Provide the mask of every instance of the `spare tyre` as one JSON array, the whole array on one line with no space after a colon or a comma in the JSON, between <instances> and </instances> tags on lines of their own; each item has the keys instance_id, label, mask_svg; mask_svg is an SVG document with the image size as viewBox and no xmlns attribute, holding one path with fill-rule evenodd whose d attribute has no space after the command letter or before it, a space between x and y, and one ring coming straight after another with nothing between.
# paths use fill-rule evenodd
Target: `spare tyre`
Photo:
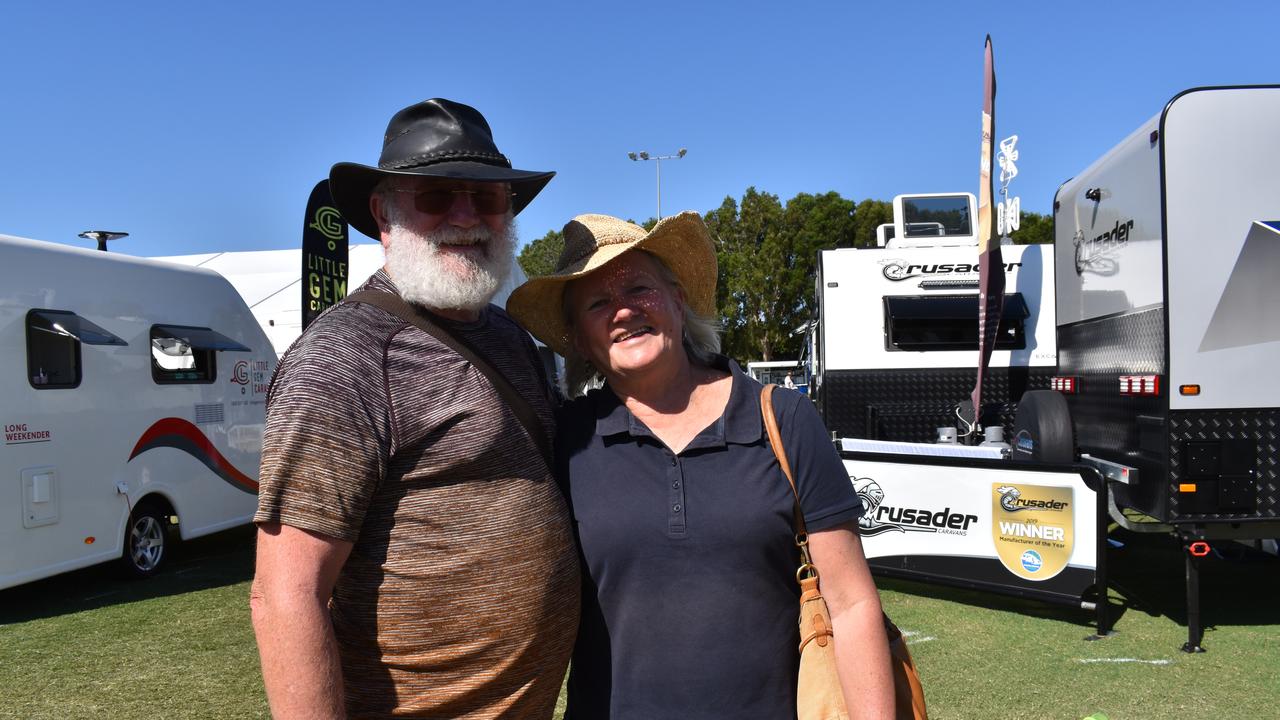
<instances>
[{"instance_id":1,"label":"spare tyre","mask_svg":"<svg viewBox=\"0 0 1280 720\"><path fill-rule=\"evenodd\" d=\"M1010 458L1016 461L1065 464L1075 461L1073 428L1066 399L1061 393L1051 390L1034 390L1024 393L1018 405L1010 441Z\"/></svg>"}]
</instances>

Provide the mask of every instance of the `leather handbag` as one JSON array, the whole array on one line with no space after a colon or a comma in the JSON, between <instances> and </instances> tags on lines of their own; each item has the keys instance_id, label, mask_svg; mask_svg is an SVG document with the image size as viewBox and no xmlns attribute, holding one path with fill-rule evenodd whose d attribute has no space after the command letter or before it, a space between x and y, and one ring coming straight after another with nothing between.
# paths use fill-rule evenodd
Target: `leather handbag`
<instances>
[{"instance_id":1,"label":"leather handbag","mask_svg":"<svg viewBox=\"0 0 1280 720\"><path fill-rule=\"evenodd\" d=\"M819 574L809 554L806 528L795 482L783 445L772 401L774 384L762 388L761 407L765 428L772 449L793 492L795 541L802 562L795 575L801 589L799 622L800 638L800 661L797 692L797 720L845 720L849 717L836 667L833 630L829 610L819 588ZM895 694L895 720L927 720L927 712L918 672L900 631L886 614L883 618L889 645Z\"/></svg>"}]
</instances>

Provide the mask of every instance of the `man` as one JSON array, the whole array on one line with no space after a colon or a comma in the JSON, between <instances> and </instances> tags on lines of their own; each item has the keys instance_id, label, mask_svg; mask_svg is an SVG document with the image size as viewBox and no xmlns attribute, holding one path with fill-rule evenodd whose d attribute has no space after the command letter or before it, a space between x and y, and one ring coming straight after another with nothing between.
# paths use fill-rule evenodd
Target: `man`
<instances>
[{"instance_id":1,"label":"man","mask_svg":"<svg viewBox=\"0 0 1280 720\"><path fill-rule=\"evenodd\" d=\"M573 644L578 614L578 567L566 508L533 436L478 367L408 320L371 303L347 301L320 315L281 360L270 391L262 461L257 562L251 602L270 707L276 718L388 717L547 718L552 714ZM493 142L489 125L475 108L436 98L407 108L390 119L378 168L343 162L332 168L330 182L335 204L353 227L382 241L387 262L361 289L392 294L418 307L492 366L533 406L548 444L553 423L550 391L530 339L501 309L488 304L513 265L514 217L555 174L514 170Z\"/></svg>"}]
</instances>

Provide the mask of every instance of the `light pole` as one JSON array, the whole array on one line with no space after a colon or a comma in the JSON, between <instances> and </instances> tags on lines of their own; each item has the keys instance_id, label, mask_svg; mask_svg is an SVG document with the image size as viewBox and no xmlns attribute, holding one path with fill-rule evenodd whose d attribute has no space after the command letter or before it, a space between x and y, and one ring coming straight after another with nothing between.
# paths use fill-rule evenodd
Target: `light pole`
<instances>
[{"instance_id":1,"label":"light pole","mask_svg":"<svg viewBox=\"0 0 1280 720\"><path fill-rule=\"evenodd\" d=\"M687 148L680 148L677 153L673 155L657 156L650 155L647 151L633 152L628 152L628 156L632 161L645 160L655 160L657 171L657 216L659 220L662 218L661 211L661 160L678 159L683 158L687 153Z\"/></svg>"},{"instance_id":2,"label":"light pole","mask_svg":"<svg viewBox=\"0 0 1280 720\"><path fill-rule=\"evenodd\" d=\"M128 232L120 232L101 230L88 230L78 234L79 237L96 241L98 251L107 252L107 242L129 236Z\"/></svg>"}]
</instances>

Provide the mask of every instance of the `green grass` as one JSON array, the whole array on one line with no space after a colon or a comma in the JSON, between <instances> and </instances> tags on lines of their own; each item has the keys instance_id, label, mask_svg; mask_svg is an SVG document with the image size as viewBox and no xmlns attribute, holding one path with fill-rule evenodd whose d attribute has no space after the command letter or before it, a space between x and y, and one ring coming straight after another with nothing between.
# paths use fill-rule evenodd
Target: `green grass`
<instances>
[{"instance_id":1,"label":"green grass","mask_svg":"<svg viewBox=\"0 0 1280 720\"><path fill-rule=\"evenodd\" d=\"M881 579L878 583L885 608L904 632L912 632L908 642L921 674L932 718L1081 718L1100 711L1113 720L1134 718L1268 718L1280 716L1280 627L1280 560L1223 547L1234 559L1208 559L1201 570L1203 621L1211 623L1202 642L1209 652L1192 655L1179 651L1187 637L1182 559L1170 538L1122 536L1127 547L1110 552L1114 581L1109 604L1116 627L1113 636L1086 642L1094 630L1085 611L981 593Z\"/></svg>"},{"instance_id":2,"label":"green grass","mask_svg":"<svg viewBox=\"0 0 1280 720\"><path fill-rule=\"evenodd\" d=\"M1206 562L1203 578L1207 654L1187 655L1178 650L1186 637L1180 561L1163 538L1125 538L1129 545L1111 554L1119 589L1111 591L1117 633L1092 643L1089 613L994 595L881 579L884 606L909 637L934 718L1081 718L1100 711L1113 720L1136 718L1276 718L1280 704L1280 560L1256 556ZM259 718L268 716L246 604L252 565L252 532L242 529L190 543L165 574L143 583L116 580L107 568L95 568L0 592L0 718ZM1081 662L1100 659L1129 659L1149 662Z\"/></svg>"}]
</instances>

